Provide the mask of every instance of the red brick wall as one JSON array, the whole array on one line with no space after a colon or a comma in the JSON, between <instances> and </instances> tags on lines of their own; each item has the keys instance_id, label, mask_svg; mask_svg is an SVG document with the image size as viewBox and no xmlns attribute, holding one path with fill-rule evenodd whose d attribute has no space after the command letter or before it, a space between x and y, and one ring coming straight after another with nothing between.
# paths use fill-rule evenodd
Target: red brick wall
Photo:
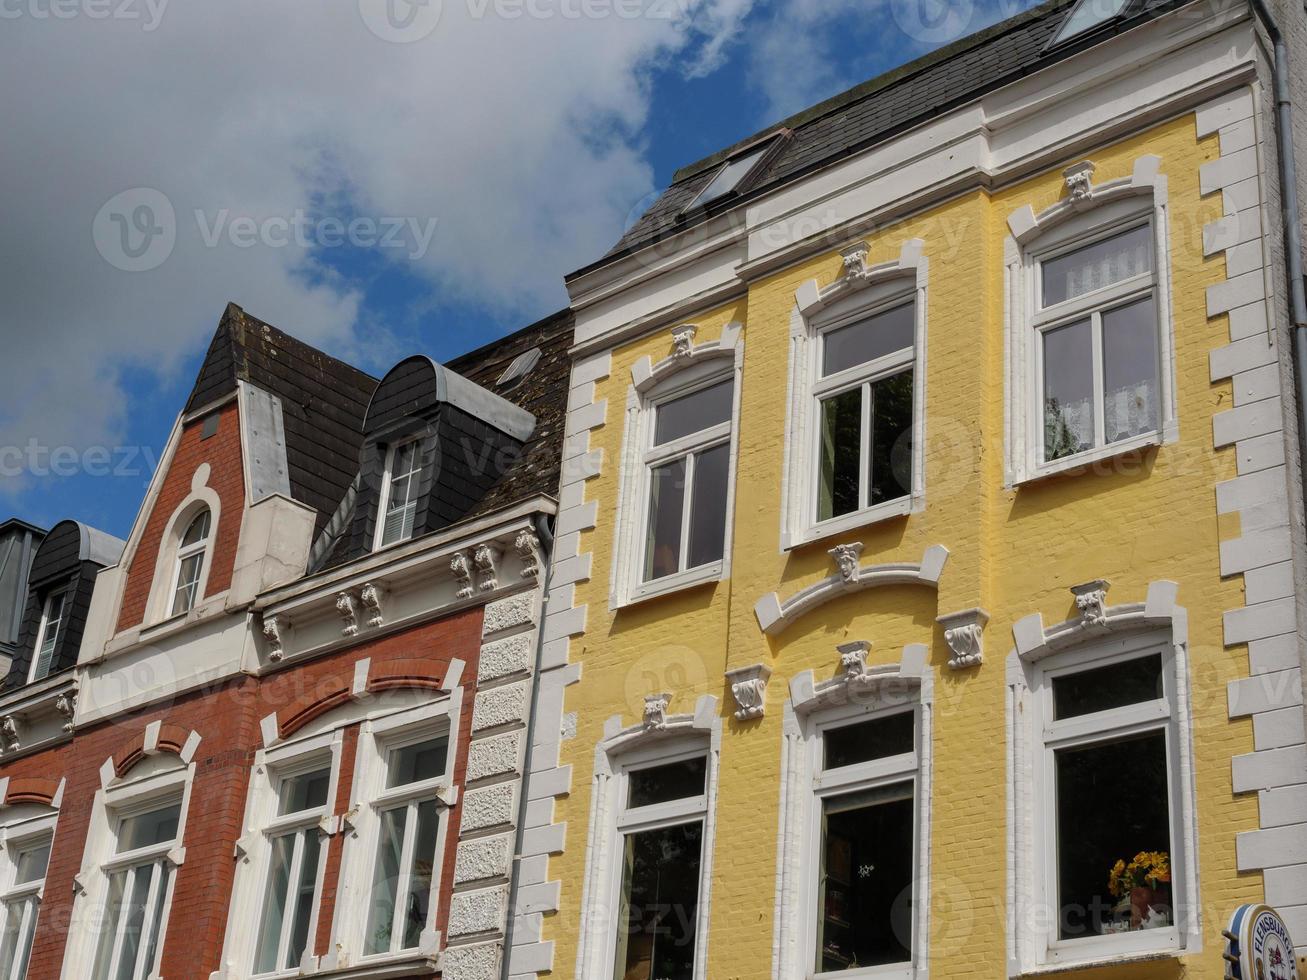
<instances>
[{"instance_id":1,"label":"red brick wall","mask_svg":"<svg viewBox=\"0 0 1307 980\"><path fill-rule=\"evenodd\" d=\"M201 463L208 463L211 470L207 485L218 494L222 506L217 528L211 528L210 570L206 590L206 596L218 595L230 587L245 499L238 410L234 402L219 410L218 433L206 440L201 439L203 420L197 420L184 428L175 454L164 478L160 494L147 520L143 534L127 573L117 632L142 624L151 590L162 537L174 512L190 494L193 475Z\"/></svg>"},{"instance_id":2,"label":"red brick wall","mask_svg":"<svg viewBox=\"0 0 1307 980\"><path fill-rule=\"evenodd\" d=\"M196 772L183 839L187 858L177 877L161 967L163 977L202 978L219 967L235 865L233 846L240 835L252 760L261 743L260 720L315 688L329 688L331 679L353 673L353 663L366 656L378 663L419 656L443 671L453 657L465 661L463 714L455 746L455 779L463 785L482 622L482 609L473 608L408 632L357 646L262 680L248 677L208 690L182 696L170 704L79 731L71 744L0 766L0 777L63 776L67 778L28 980L55 980L59 978L73 902L72 877L80 870L94 796L100 785L99 771L106 759L128 750L147 724L156 719L198 732L202 739L195 758ZM326 953L340 861L341 837L335 837L329 847L317 952ZM451 812L436 928L446 930L461 804ZM353 725L346 733L335 813L343 813L348 804L358 729ZM92 922L76 924L79 930L94 928Z\"/></svg>"}]
</instances>

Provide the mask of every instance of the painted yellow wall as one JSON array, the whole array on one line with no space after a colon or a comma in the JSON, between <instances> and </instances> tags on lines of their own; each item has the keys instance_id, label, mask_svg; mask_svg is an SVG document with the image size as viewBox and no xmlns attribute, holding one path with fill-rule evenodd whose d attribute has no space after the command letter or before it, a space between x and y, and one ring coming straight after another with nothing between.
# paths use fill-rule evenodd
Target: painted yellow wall
<instances>
[{"instance_id":1,"label":"painted yellow wall","mask_svg":"<svg viewBox=\"0 0 1307 980\"><path fill-rule=\"evenodd\" d=\"M1246 674L1245 650L1222 646L1221 611L1241 605L1241 579L1220 579L1217 543L1239 531L1216 517L1213 485L1236 474L1231 450L1212 451L1211 415L1232 405L1229 385L1209 383L1207 351L1228 341L1225 317L1207 319L1203 289L1224 277L1224 258L1203 259L1200 229L1220 214L1220 195L1199 198L1198 167L1219 154L1215 138L1197 141L1192 115L1092 153L1096 183L1128 175L1141 154L1158 154L1169 182L1180 442L1113 465L1007 490L1003 486L1003 246L1009 214L1028 203L1040 212L1064 193L1061 166L992 195L978 191L869 237L872 263L894 259L906 238L921 237L931 264L928 287L926 509L782 554L779 544L789 325L797 287L813 276L824 286L838 275L841 260L834 251L757 283L739 301L696 317L699 342L716 338L728 322L741 321L745 348L731 579L651 600L612 614L608 606L623 420L634 361L667 356L666 331L614 350L611 374L595 393L608 401L607 424L592 433L591 447L604 449L604 471L586 484L587 499L599 501L599 525L582 539L581 552L594 551L593 580L577 586L577 603L588 603L588 632L572 642L570 660L584 664L582 681L568 689L566 711L577 713L577 735L563 745L563 763L574 766L573 788L554 816L568 824L567 851L552 860L549 877L562 881L561 913L546 918L544 938L554 940L556 975L571 976L575 963L595 746L611 714L635 723L647 692L674 691L673 711L687 711L702 692L718 696L724 721L707 972L712 980L762 979L771 976L782 705L792 676L811 668L819 678L834 676L836 643L870 638L874 663L897 662L906 643L929 643L936 680L930 961L933 976L1006 976L1005 675L1013 622L1036 611L1051 625L1076 614L1068 586L1095 578L1111 580L1110 603L1141 601L1151 580L1173 579L1189 612L1204 935L1202 952L1182 960L1077 973L1085 977L1219 977L1222 973L1220 929L1234 904L1260 898L1261 876L1235 873L1235 833L1256 826L1256 800L1231 795L1230 758L1253 749L1250 725L1226 719L1226 683ZM843 540L865 541L863 562L919 561L926 546L942 543L952 552L937 593L917 586L874 589L832 601L771 639L760 632L752 607L764 593L790 594L832 572L826 549ZM952 672L937 615L976 606L989 610L986 663L977 670ZM765 718L737 724L723 671L762 661L774 667Z\"/></svg>"}]
</instances>

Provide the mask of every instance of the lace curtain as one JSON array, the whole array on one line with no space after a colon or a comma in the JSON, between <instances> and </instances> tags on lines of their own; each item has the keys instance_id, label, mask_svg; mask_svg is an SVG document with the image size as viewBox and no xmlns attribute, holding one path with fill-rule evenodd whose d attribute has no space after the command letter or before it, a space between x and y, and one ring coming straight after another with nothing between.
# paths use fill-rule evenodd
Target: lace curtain
<instances>
[{"instance_id":1,"label":"lace curtain","mask_svg":"<svg viewBox=\"0 0 1307 980\"><path fill-rule=\"evenodd\" d=\"M1108 444L1155 431L1158 427L1157 385L1152 380L1105 392L1104 407L1104 432ZM1094 448L1094 417L1092 400L1087 398L1064 404L1051 397L1045 404L1045 459L1050 461Z\"/></svg>"}]
</instances>

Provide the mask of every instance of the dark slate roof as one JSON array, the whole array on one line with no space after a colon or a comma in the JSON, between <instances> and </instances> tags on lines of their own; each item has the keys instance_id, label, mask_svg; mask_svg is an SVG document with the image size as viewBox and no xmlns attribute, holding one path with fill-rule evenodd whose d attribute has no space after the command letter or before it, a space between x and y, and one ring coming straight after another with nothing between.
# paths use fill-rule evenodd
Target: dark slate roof
<instances>
[{"instance_id":1,"label":"dark slate roof","mask_svg":"<svg viewBox=\"0 0 1307 980\"><path fill-rule=\"evenodd\" d=\"M1068 0L1053 0L942 48L825 101L676 172L671 185L603 258L567 276L569 280L771 191L814 170L871 147L934 117L1132 28L1191 0L1134 0L1116 20L1049 48L1049 44L1071 8ZM714 176L719 165L743 148L778 130L790 130L791 135L741 195L728 197L683 216L682 212Z\"/></svg>"},{"instance_id":2,"label":"dark slate roof","mask_svg":"<svg viewBox=\"0 0 1307 980\"><path fill-rule=\"evenodd\" d=\"M369 375L303 343L247 313L235 304L228 304L185 409L189 413L234 392L238 378L276 395L282 403L291 496L318 512L317 530L326 523L356 474L364 414L377 381Z\"/></svg>"}]
</instances>

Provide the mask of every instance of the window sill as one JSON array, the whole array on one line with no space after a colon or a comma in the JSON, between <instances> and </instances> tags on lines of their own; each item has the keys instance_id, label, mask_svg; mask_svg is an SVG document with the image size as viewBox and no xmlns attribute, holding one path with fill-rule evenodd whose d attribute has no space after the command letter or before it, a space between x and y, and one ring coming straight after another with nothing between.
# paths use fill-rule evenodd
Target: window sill
<instances>
[{"instance_id":1,"label":"window sill","mask_svg":"<svg viewBox=\"0 0 1307 980\"><path fill-rule=\"evenodd\" d=\"M1172 946L1167 948L1132 952L1112 952L1108 950L1096 951L1086 958L1063 962L1051 962L1032 967L1015 975L1014 980L1045 977L1105 967L1178 960L1190 951Z\"/></svg>"},{"instance_id":2,"label":"window sill","mask_svg":"<svg viewBox=\"0 0 1307 980\"><path fill-rule=\"evenodd\" d=\"M726 576L726 562L722 560L662 578L638 587L629 596L614 600L609 607L613 611L635 605L663 596L693 588L700 585L722 581Z\"/></svg>"},{"instance_id":3,"label":"window sill","mask_svg":"<svg viewBox=\"0 0 1307 980\"><path fill-rule=\"evenodd\" d=\"M862 527L924 511L925 504L924 495L908 495L807 527L782 543L782 550L787 551L844 534Z\"/></svg>"},{"instance_id":4,"label":"window sill","mask_svg":"<svg viewBox=\"0 0 1307 980\"><path fill-rule=\"evenodd\" d=\"M1061 474L1101 468L1097 465L1129 454L1175 442L1178 438L1178 427L1171 421L1162 430L1087 451L1049 463L1027 466L1013 477L1008 488L1013 489Z\"/></svg>"},{"instance_id":5,"label":"window sill","mask_svg":"<svg viewBox=\"0 0 1307 980\"><path fill-rule=\"evenodd\" d=\"M894 963L882 965L848 969L843 971L814 973L807 974L808 980L845 980L845 978L868 978L875 977L887 980L909 980L916 975L916 967L910 963Z\"/></svg>"},{"instance_id":6,"label":"window sill","mask_svg":"<svg viewBox=\"0 0 1307 980\"><path fill-rule=\"evenodd\" d=\"M322 968L311 975L336 980L385 980L435 975L439 970L439 959L437 955L411 952L351 964L347 966Z\"/></svg>"}]
</instances>

